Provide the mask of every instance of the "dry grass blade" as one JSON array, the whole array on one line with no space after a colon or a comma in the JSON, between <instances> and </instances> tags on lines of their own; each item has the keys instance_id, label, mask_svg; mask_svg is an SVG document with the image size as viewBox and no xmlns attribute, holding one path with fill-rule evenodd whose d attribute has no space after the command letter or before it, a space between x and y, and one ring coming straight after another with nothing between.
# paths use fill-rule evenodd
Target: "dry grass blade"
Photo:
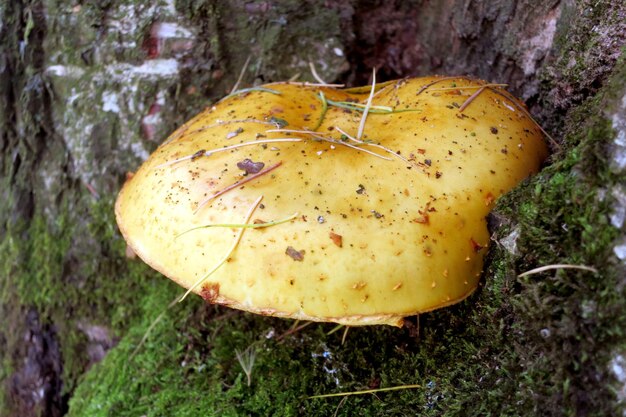
<instances>
[{"instance_id":1,"label":"dry grass blade","mask_svg":"<svg viewBox=\"0 0 626 417\"><path fill-rule=\"evenodd\" d=\"M404 385L386 388L373 389L358 391L346 392L330 394L317 395L308 397L308 399L314 399L336 397L342 397L356 395L373 394L383 392L412 389L421 388L423 387L418 384L412 384L408 385Z\"/></svg>"},{"instance_id":2,"label":"dry grass blade","mask_svg":"<svg viewBox=\"0 0 626 417\"><path fill-rule=\"evenodd\" d=\"M587 271L595 273L598 273L598 270L595 268L583 265L561 264L555 264L553 265L548 265L540 267L530 270L518 275L518 278L520 278L531 275L536 274L550 270L569 269L575 269Z\"/></svg>"},{"instance_id":3,"label":"dry grass blade","mask_svg":"<svg viewBox=\"0 0 626 417\"><path fill-rule=\"evenodd\" d=\"M227 261L234 251L239 243L243 234L246 229L242 227L238 232L233 243L225 255L213 268L194 283L177 302L182 302L188 295L211 275L222 265ZM247 224L255 210L257 208L263 197L264 196L259 196L252 205L246 215L243 223Z\"/></svg>"}]
</instances>

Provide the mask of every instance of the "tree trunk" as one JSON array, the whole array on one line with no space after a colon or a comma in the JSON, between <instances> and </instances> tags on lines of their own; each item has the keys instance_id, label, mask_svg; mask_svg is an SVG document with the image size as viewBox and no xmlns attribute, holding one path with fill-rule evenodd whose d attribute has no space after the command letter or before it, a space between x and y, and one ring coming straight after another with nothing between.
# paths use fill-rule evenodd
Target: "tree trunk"
<instances>
[{"instance_id":1,"label":"tree trunk","mask_svg":"<svg viewBox=\"0 0 626 417\"><path fill-rule=\"evenodd\" d=\"M626 6L622 1L562 0L327 1L113 0L0 0L0 312L0 416L123 415L488 415L619 415L626 400L626 359L624 281L626 274L626 63L622 55L626 42ZM493 217L493 243L480 291L461 304L414 318L406 329L360 328L348 331L345 344L331 326L316 324L289 334L290 322L217 308L194 300L166 309L179 289L128 255L114 222L112 203L123 181L173 129L238 85L242 87L295 77L312 81L310 61L325 81L367 85L373 66L382 80L431 74L468 75L499 83L526 101L532 114L553 138L551 160L540 174L501 200ZM308 400L309 395L395 386L419 383L420 388L368 396ZM234 352L255 344L257 359L249 387ZM576 264L596 268L597 274L569 268L517 279L522 271L548 264Z\"/></svg>"}]
</instances>

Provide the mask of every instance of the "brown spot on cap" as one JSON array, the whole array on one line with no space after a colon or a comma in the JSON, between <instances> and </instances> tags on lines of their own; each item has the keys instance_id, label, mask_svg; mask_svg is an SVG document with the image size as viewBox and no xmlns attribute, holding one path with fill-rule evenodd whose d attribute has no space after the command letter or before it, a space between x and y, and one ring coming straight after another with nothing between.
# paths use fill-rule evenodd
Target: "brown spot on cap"
<instances>
[{"instance_id":1,"label":"brown spot on cap","mask_svg":"<svg viewBox=\"0 0 626 417\"><path fill-rule=\"evenodd\" d=\"M330 239L332 240L335 245L341 248L343 244L342 239L342 235L337 234L331 231L329 234Z\"/></svg>"},{"instance_id":2,"label":"brown spot on cap","mask_svg":"<svg viewBox=\"0 0 626 417\"><path fill-rule=\"evenodd\" d=\"M220 283L211 283L209 284L205 284L202 288L200 294L202 298L206 301L210 303L214 303L219 296L220 292Z\"/></svg>"},{"instance_id":3,"label":"brown spot on cap","mask_svg":"<svg viewBox=\"0 0 626 417\"><path fill-rule=\"evenodd\" d=\"M485 247L483 246L478 243L472 238L470 238L470 243L474 252L477 253Z\"/></svg>"}]
</instances>

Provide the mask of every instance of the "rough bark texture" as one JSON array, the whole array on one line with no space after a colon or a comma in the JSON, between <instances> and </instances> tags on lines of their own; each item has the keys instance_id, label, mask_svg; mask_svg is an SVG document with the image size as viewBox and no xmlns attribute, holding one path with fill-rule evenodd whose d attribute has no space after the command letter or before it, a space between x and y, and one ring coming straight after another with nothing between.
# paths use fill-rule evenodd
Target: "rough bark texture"
<instances>
[{"instance_id":1,"label":"rough bark texture","mask_svg":"<svg viewBox=\"0 0 626 417\"><path fill-rule=\"evenodd\" d=\"M165 0L150 2L133 1L0 0L0 369L0 416L120 415L404 415L619 415L626 400L625 283L626 62L622 56L626 34L626 7L621 1L347 0L269 1ZM206 306L196 299L161 314L178 290L135 260L127 259L112 216L112 201L127 172L133 170L174 128L232 88L243 67L242 86L294 77L311 80L308 62L313 62L323 79L355 85L368 83L372 66L378 68L379 80L434 73L466 74L508 84L510 90L527 101L531 111L558 143L546 170L503 200L494 216L494 242L482 289L461 305L422 316L406 329L368 328L349 331L345 346L339 333L327 334L333 327L316 324L283 338L291 323ZM332 400L309 400L309 395L415 383L422 388L381 395ZM526 268L555 263L587 264L600 270L596 275L570 269L519 280L515 275ZM258 354L250 388L233 353L252 345Z\"/></svg>"}]
</instances>

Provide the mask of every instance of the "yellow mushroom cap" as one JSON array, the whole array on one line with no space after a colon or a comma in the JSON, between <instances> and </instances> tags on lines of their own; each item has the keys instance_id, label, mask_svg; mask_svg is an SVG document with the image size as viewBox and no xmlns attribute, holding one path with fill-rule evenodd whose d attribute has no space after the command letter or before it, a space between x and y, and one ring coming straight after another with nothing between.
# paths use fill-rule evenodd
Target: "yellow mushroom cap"
<instances>
[{"instance_id":1,"label":"yellow mushroom cap","mask_svg":"<svg viewBox=\"0 0 626 417\"><path fill-rule=\"evenodd\" d=\"M427 77L378 84L370 106L366 107L371 88L341 90L298 83L275 83L230 96L186 123L158 148L124 186L115 205L119 228L130 246L146 263L186 288L191 288L206 300L255 313L306 320L329 321L351 325L381 324L400 325L404 317L450 305L468 297L477 287L489 238L485 219L496 198L539 169L548 152L540 129L529 117L522 104L499 87L463 77ZM365 107L368 113L361 130Z\"/></svg>"}]
</instances>

